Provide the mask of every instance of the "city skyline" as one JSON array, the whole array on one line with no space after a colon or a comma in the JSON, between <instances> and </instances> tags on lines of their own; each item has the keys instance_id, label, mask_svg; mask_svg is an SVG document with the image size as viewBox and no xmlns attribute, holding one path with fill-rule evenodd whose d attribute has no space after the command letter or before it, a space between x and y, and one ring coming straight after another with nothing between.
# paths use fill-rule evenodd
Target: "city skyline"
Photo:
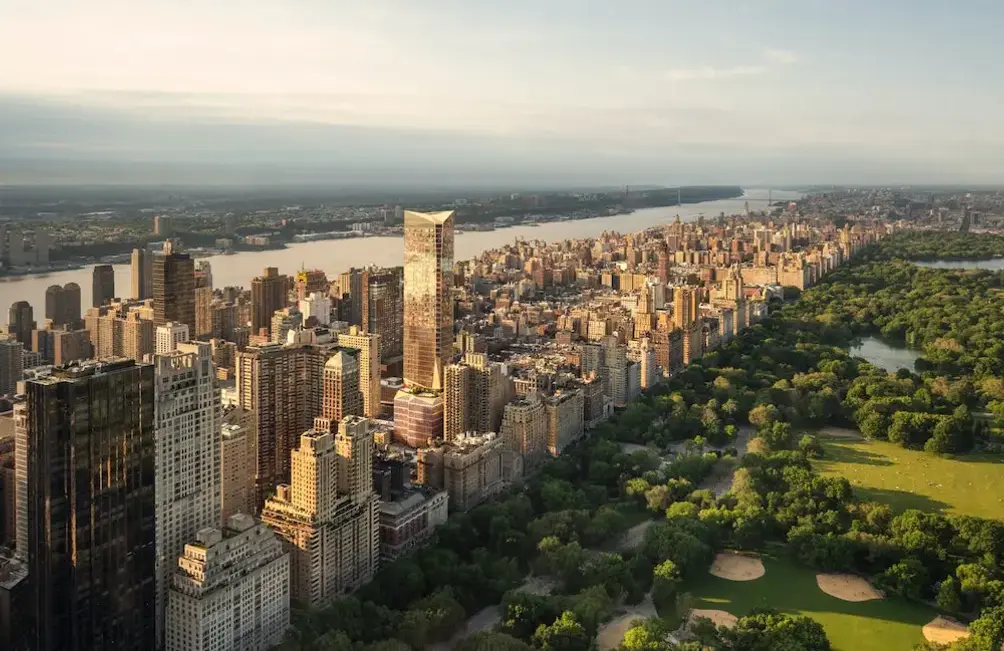
<instances>
[{"instance_id":1,"label":"city skyline","mask_svg":"<svg viewBox=\"0 0 1004 651\"><path fill-rule=\"evenodd\" d=\"M736 5L639 0L614 7L596 0L491 4L430 1L418 6L398 0L366 3L269 0L249 7L145 4L106 0L81 6L66 0L41 7L5 0L0 55L34 64L9 70L0 83L0 117L11 126L0 138L2 178L61 178L86 162L108 164L115 173L94 166L93 177L202 179L318 181L329 173L349 184L363 180L573 183L852 183L995 182L1004 168L1004 137L991 108L1000 104L1004 57L993 31L1002 9L990 3L886 2L878 6L858 0L838 5L767 0ZM46 47L55 36L65 47ZM148 165L124 169L125 161Z\"/></svg>"}]
</instances>

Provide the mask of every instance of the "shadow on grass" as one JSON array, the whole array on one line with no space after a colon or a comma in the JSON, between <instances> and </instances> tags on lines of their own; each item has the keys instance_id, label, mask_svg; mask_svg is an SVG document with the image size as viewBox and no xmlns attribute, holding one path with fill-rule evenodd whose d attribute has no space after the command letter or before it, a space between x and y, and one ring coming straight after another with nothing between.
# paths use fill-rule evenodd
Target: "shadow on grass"
<instances>
[{"instance_id":1,"label":"shadow on grass","mask_svg":"<svg viewBox=\"0 0 1004 651\"><path fill-rule=\"evenodd\" d=\"M910 509L916 509L927 512L942 514L953 508L951 504L924 495L902 490L877 488L862 486L854 486L855 495L861 500L877 502L888 505L898 512Z\"/></svg>"},{"instance_id":2,"label":"shadow on grass","mask_svg":"<svg viewBox=\"0 0 1004 651\"><path fill-rule=\"evenodd\" d=\"M685 589L694 596L693 607L725 610L741 617L756 608L772 608L795 615L809 616L822 624L836 651L885 651L895 649L908 649L923 641L922 627L936 615L933 609L898 598L860 602L847 602L826 594L816 585L815 570L799 566L785 559L764 557L766 573L763 578L748 582L733 582L708 575L689 581Z\"/></svg>"},{"instance_id":3,"label":"shadow on grass","mask_svg":"<svg viewBox=\"0 0 1004 651\"><path fill-rule=\"evenodd\" d=\"M834 439L825 439L824 444L825 455L816 462L824 470L830 465L838 463L855 464L879 466L890 466L894 463L885 456L866 449L868 444L861 441Z\"/></svg>"}]
</instances>

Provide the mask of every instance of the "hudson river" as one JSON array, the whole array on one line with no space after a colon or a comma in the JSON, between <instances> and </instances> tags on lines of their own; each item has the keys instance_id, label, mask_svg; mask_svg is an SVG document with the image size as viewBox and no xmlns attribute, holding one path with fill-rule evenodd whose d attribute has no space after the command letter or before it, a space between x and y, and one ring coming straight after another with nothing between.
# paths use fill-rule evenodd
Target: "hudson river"
<instances>
[{"instance_id":1,"label":"hudson river","mask_svg":"<svg viewBox=\"0 0 1004 651\"><path fill-rule=\"evenodd\" d=\"M632 213L597 218L544 223L538 226L519 226L492 231L458 232L455 239L455 260L472 259L484 251L518 239L553 241L574 238L595 237L606 231L637 232L656 225L670 223L679 215L683 221L695 221L698 217L713 218L723 212L727 215L741 214L748 199L751 210L763 209L767 202L767 190L747 190L745 197L676 206L640 209ZM291 274L302 267L323 269L330 279L349 268L371 265L394 266L403 264L403 242L401 237L368 237L289 244L286 249L220 255L207 258L211 262L214 287L235 286L249 287L251 279L270 266L279 268L280 273ZM81 289L82 313L91 305L92 283L92 265L80 269L56 272L45 276L32 275L0 279L0 320L6 321L5 310L14 302L27 299L35 309L35 320L41 325L44 321L44 296L46 288L54 284L78 283ZM131 292L130 265L115 265L116 296L128 296ZM799 199L800 193L773 191L773 201Z\"/></svg>"}]
</instances>

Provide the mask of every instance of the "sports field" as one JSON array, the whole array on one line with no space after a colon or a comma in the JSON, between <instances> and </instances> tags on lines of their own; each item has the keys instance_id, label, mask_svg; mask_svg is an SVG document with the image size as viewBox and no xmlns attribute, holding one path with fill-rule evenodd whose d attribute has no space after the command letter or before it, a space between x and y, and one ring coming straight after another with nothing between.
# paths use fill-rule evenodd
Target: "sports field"
<instances>
[{"instance_id":1,"label":"sports field","mask_svg":"<svg viewBox=\"0 0 1004 651\"><path fill-rule=\"evenodd\" d=\"M820 440L825 450L825 456L813 463L822 474L844 476L851 482L859 498L888 504L898 511L914 508L925 511L962 514L1004 520L1004 455L963 455L953 458L939 457L922 451L910 450L888 442L835 438L820 432Z\"/></svg>"},{"instance_id":2,"label":"sports field","mask_svg":"<svg viewBox=\"0 0 1004 651\"><path fill-rule=\"evenodd\" d=\"M697 609L723 610L741 617L755 608L773 608L786 613L809 616L822 624L835 651L880 651L907 650L924 641L922 629L936 614L932 609L897 598L855 602L845 601L824 593L817 584L815 571L779 558L763 557L765 574L756 580L734 581L707 575L688 583L685 589L694 596L693 607Z\"/></svg>"}]
</instances>

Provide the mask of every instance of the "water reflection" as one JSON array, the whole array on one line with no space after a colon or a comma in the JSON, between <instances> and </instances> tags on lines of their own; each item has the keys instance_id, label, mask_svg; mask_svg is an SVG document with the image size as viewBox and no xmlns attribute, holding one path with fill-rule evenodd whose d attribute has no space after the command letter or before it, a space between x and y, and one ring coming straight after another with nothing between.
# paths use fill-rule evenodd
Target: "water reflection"
<instances>
[{"instance_id":1,"label":"water reflection","mask_svg":"<svg viewBox=\"0 0 1004 651\"><path fill-rule=\"evenodd\" d=\"M849 348L850 355L863 358L872 364L893 374L900 369L915 370L914 362L922 356L921 352L877 337L866 337L854 341Z\"/></svg>"}]
</instances>

